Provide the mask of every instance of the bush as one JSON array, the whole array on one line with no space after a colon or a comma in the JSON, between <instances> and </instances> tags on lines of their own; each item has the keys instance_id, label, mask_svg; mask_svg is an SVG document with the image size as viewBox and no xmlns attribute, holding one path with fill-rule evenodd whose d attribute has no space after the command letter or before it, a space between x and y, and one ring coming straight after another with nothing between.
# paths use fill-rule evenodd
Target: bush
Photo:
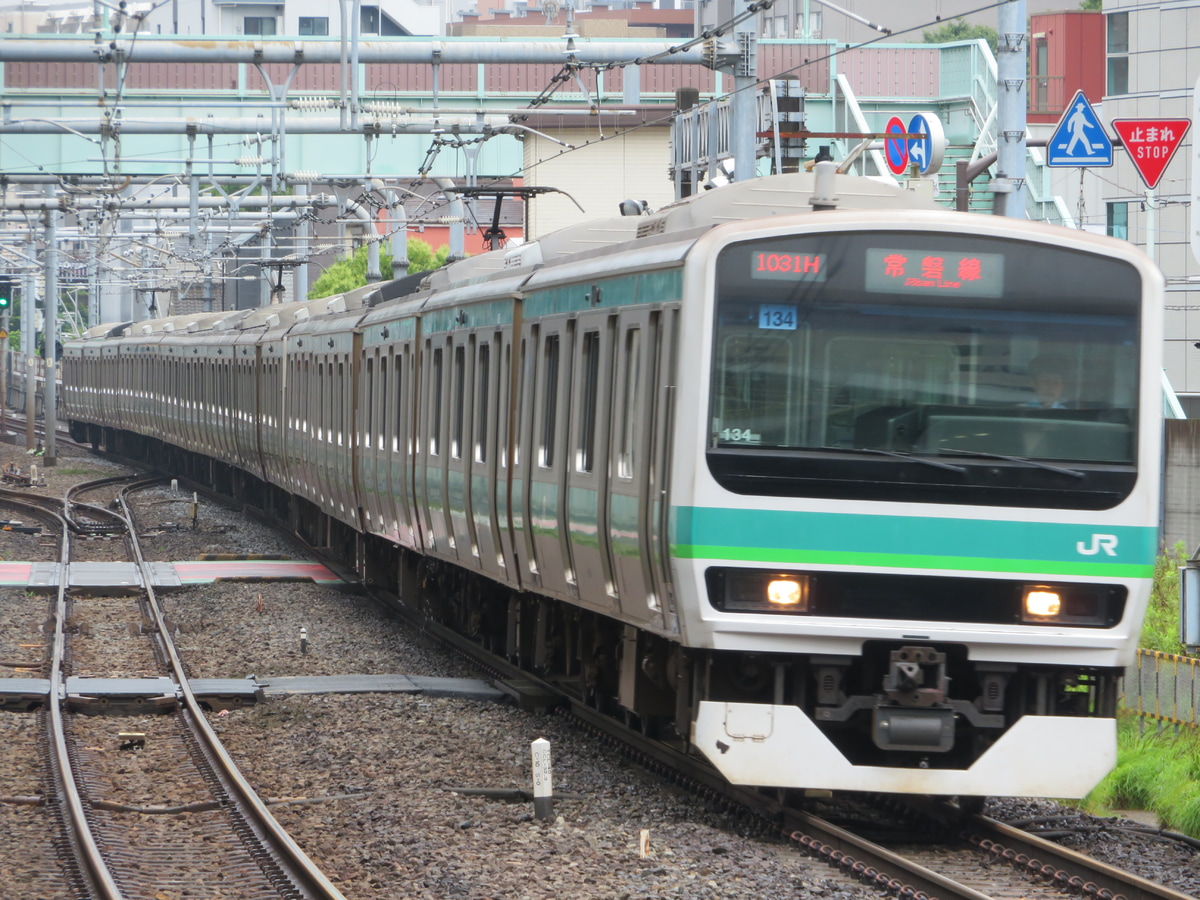
<instances>
[{"instance_id":1,"label":"bush","mask_svg":"<svg viewBox=\"0 0 1200 900\"><path fill-rule=\"evenodd\" d=\"M306 299L315 299L344 293L367 284L367 246L362 246L350 258L340 260L329 266L313 284ZM443 247L435 252L427 242L411 237L407 243L410 274L438 268L445 264L449 251L449 247ZM380 246L380 265L381 275L384 280L390 280L394 277L391 253L385 247Z\"/></svg>"},{"instance_id":2,"label":"bush","mask_svg":"<svg viewBox=\"0 0 1200 900\"><path fill-rule=\"evenodd\" d=\"M1179 585L1178 570L1189 557L1182 541L1176 544L1172 551L1165 552L1156 559L1152 591L1141 635L1140 646L1145 649L1174 654L1182 655L1186 652L1180 641L1179 628Z\"/></svg>"}]
</instances>

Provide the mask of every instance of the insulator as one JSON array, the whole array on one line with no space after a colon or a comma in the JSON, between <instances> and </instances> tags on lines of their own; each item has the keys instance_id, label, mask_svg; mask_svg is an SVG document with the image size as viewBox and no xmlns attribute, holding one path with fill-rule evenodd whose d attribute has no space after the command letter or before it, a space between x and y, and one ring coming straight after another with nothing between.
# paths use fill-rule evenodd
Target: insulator
<instances>
[{"instance_id":1,"label":"insulator","mask_svg":"<svg viewBox=\"0 0 1200 900\"><path fill-rule=\"evenodd\" d=\"M406 114L404 109L399 103L393 102L383 101L381 102L371 102L363 105L366 111L374 114L383 116L400 117Z\"/></svg>"},{"instance_id":2,"label":"insulator","mask_svg":"<svg viewBox=\"0 0 1200 900\"><path fill-rule=\"evenodd\" d=\"M302 110L319 110L328 109L334 106L334 102L332 98L322 97L303 97L301 98L294 98L288 102L292 108Z\"/></svg>"},{"instance_id":3,"label":"insulator","mask_svg":"<svg viewBox=\"0 0 1200 900\"><path fill-rule=\"evenodd\" d=\"M301 170L290 173L286 179L294 183L308 183L315 182L320 176L318 172L314 170Z\"/></svg>"},{"instance_id":4,"label":"insulator","mask_svg":"<svg viewBox=\"0 0 1200 900\"><path fill-rule=\"evenodd\" d=\"M235 159L235 164L248 167L253 166L257 167L262 165L264 161L263 156L242 156Z\"/></svg>"}]
</instances>

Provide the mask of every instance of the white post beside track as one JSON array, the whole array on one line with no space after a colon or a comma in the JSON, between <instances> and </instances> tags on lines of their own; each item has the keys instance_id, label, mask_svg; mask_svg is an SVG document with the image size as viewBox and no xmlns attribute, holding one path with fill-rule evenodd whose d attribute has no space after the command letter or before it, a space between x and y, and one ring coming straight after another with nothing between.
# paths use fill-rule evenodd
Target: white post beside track
<instances>
[{"instance_id":1,"label":"white post beside track","mask_svg":"<svg viewBox=\"0 0 1200 900\"><path fill-rule=\"evenodd\" d=\"M540 737L531 743L531 749L533 776L534 811L536 819L547 820L553 816L553 796L550 742Z\"/></svg>"}]
</instances>

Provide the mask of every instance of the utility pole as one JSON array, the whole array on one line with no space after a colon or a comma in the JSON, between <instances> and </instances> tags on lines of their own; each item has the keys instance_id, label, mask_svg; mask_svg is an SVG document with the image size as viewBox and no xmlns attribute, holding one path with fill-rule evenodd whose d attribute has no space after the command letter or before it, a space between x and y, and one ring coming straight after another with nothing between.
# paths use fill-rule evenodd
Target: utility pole
<instances>
[{"instance_id":1,"label":"utility pole","mask_svg":"<svg viewBox=\"0 0 1200 900\"><path fill-rule=\"evenodd\" d=\"M46 285L44 339L44 389L43 404L45 437L43 465L51 466L56 465L57 387L57 362L58 332L57 321L59 306L58 288L59 276L59 259L57 230L60 213L48 210L46 220L45 243L45 279Z\"/></svg>"},{"instance_id":2,"label":"utility pole","mask_svg":"<svg viewBox=\"0 0 1200 900\"><path fill-rule=\"evenodd\" d=\"M7 423L9 352L9 326L14 280L11 275L0 276L0 324L0 441L7 441L8 433Z\"/></svg>"},{"instance_id":3,"label":"utility pole","mask_svg":"<svg viewBox=\"0 0 1200 900\"><path fill-rule=\"evenodd\" d=\"M1027 157L1026 114L1028 47L1028 31L1025 0L1008 0L999 6L998 31L997 174L992 186L996 193L996 214L1026 219L1025 190Z\"/></svg>"}]
</instances>

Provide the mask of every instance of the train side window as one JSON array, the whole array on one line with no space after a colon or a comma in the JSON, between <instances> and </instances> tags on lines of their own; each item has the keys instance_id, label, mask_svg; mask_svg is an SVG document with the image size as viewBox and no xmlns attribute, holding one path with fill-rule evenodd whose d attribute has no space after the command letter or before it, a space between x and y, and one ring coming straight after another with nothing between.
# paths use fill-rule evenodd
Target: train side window
<instances>
[{"instance_id":1,"label":"train side window","mask_svg":"<svg viewBox=\"0 0 1200 900\"><path fill-rule=\"evenodd\" d=\"M600 335L598 331L590 331L584 334L582 350L582 375L583 379L580 442L578 449L577 466L579 472L592 473L595 453L596 419L597 412L600 352Z\"/></svg>"},{"instance_id":2,"label":"train side window","mask_svg":"<svg viewBox=\"0 0 1200 900\"><path fill-rule=\"evenodd\" d=\"M478 349L478 402L476 414L476 421L474 430L475 462L482 463L487 462L488 421L489 409L490 371L490 343L482 342Z\"/></svg>"},{"instance_id":3,"label":"train side window","mask_svg":"<svg viewBox=\"0 0 1200 900\"><path fill-rule=\"evenodd\" d=\"M440 348L433 351L432 364L433 374L431 386L431 397L429 454L435 456L439 455L440 450L439 445L441 421L441 408L443 365L443 352Z\"/></svg>"},{"instance_id":4,"label":"train side window","mask_svg":"<svg viewBox=\"0 0 1200 900\"><path fill-rule=\"evenodd\" d=\"M519 354L519 360L517 394L517 413L513 426L516 430L513 441L513 467L519 466L521 457L521 444L524 431L524 419L527 394L536 387L536 373L531 373L526 386L526 367L528 363L528 356L527 339L522 339ZM536 342L537 331L535 327L529 340Z\"/></svg>"},{"instance_id":5,"label":"train side window","mask_svg":"<svg viewBox=\"0 0 1200 900\"><path fill-rule=\"evenodd\" d=\"M390 382L388 378L388 358L385 354L380 356L379 365L379 374L380 396L379 400L380 414L378 437L372 439L376 442L374 446L379 450L385 450L385 437L389 432L388 416L391 408L389 395L390 387Z\"/></svg>"},{"instance_id":6,"label":"train side window","mask_svg":"<svg viewBox=\"0 0 1200 900\"><path fill-rule=\"evenodd\" d=\"M359 444L363 447L370 447L374 430L374 359L369 357L366 362L365 380L366 394L366 402L365 433L360 436Z\"/></svg>"},{"instance_id":7,"label":"train side window","mask_svg":"<svg viewBox=\"0 0 1200 900\"><path fill-rule=\"evenodd\" d=\"M349 426L349 410L353 407L351 402L339 402L339 426L337 436L337 443L339 447L344 446ZM338 361L336 392L331 390L331 396L335 393L342 394L342 401L349 401L345 396L348 386L345 376L345 363L343 359Z\"/></svg>"},{"instance_id":8,"label":"train side window","mask_svg":"<svg viewBox=\"0 0 1200 900\"><path fill-rule=\"evenodd\" d=\"M623 478L633 478L635 470L636 427L641 414L636 404L640 396L641 362L641 329L634 328L626 332L625 342L622 402L620 409L620 438L618 446L617 475Z\"/></svg>"},{"instance_id":9,"label":"train side window","mask_svg":"<svg viewBox=\"0 0 1200 900\"><path fill-rule=\"evenodd\" d=\"M465 416L465 386L466 364L466 348L461 345L455 348L454 355L454 382L453 433L451 443L451 456L456 459L462 459Z\"/></svg>"},{"instance_id":10,"label":"train side window","mask_svg":"<svg viewBox=\"0 0 1200 900\"><path fill-rule=\"evenodd\" d=\"M545 391L541 439L539 451L539 465L544 468L553 468L557 419L557 401L559 366L560 337L556 334L547 337L544 345L543 356Z\"/></svg>"},{"instance_id":11,"label":"train side window","mask_svg":"<svg viewBox=\"0 0 1200 900\"><path fill-rule=\"evenodd\" d=\"M310 401L309 417L313 424L313 435L317 441L322 441L324 437L324 418L321 414L325 407L325 401L324 394L325 390L324 361L318 361L316 365L316 389L313 393L316 397Z\"/></svg>"},{"instance_id":12,"label":"train side window","mask_svg":"<svg viewBox=\"0 0 1200 900\"><path fill-rule=\"evenodd\" d=\"M400 439L404 422L404 403L402 369L399 357L394 368L395 388L395 417L392 442L392 451L398 453L400 449Z\"/></svg>"}]
</instances>

